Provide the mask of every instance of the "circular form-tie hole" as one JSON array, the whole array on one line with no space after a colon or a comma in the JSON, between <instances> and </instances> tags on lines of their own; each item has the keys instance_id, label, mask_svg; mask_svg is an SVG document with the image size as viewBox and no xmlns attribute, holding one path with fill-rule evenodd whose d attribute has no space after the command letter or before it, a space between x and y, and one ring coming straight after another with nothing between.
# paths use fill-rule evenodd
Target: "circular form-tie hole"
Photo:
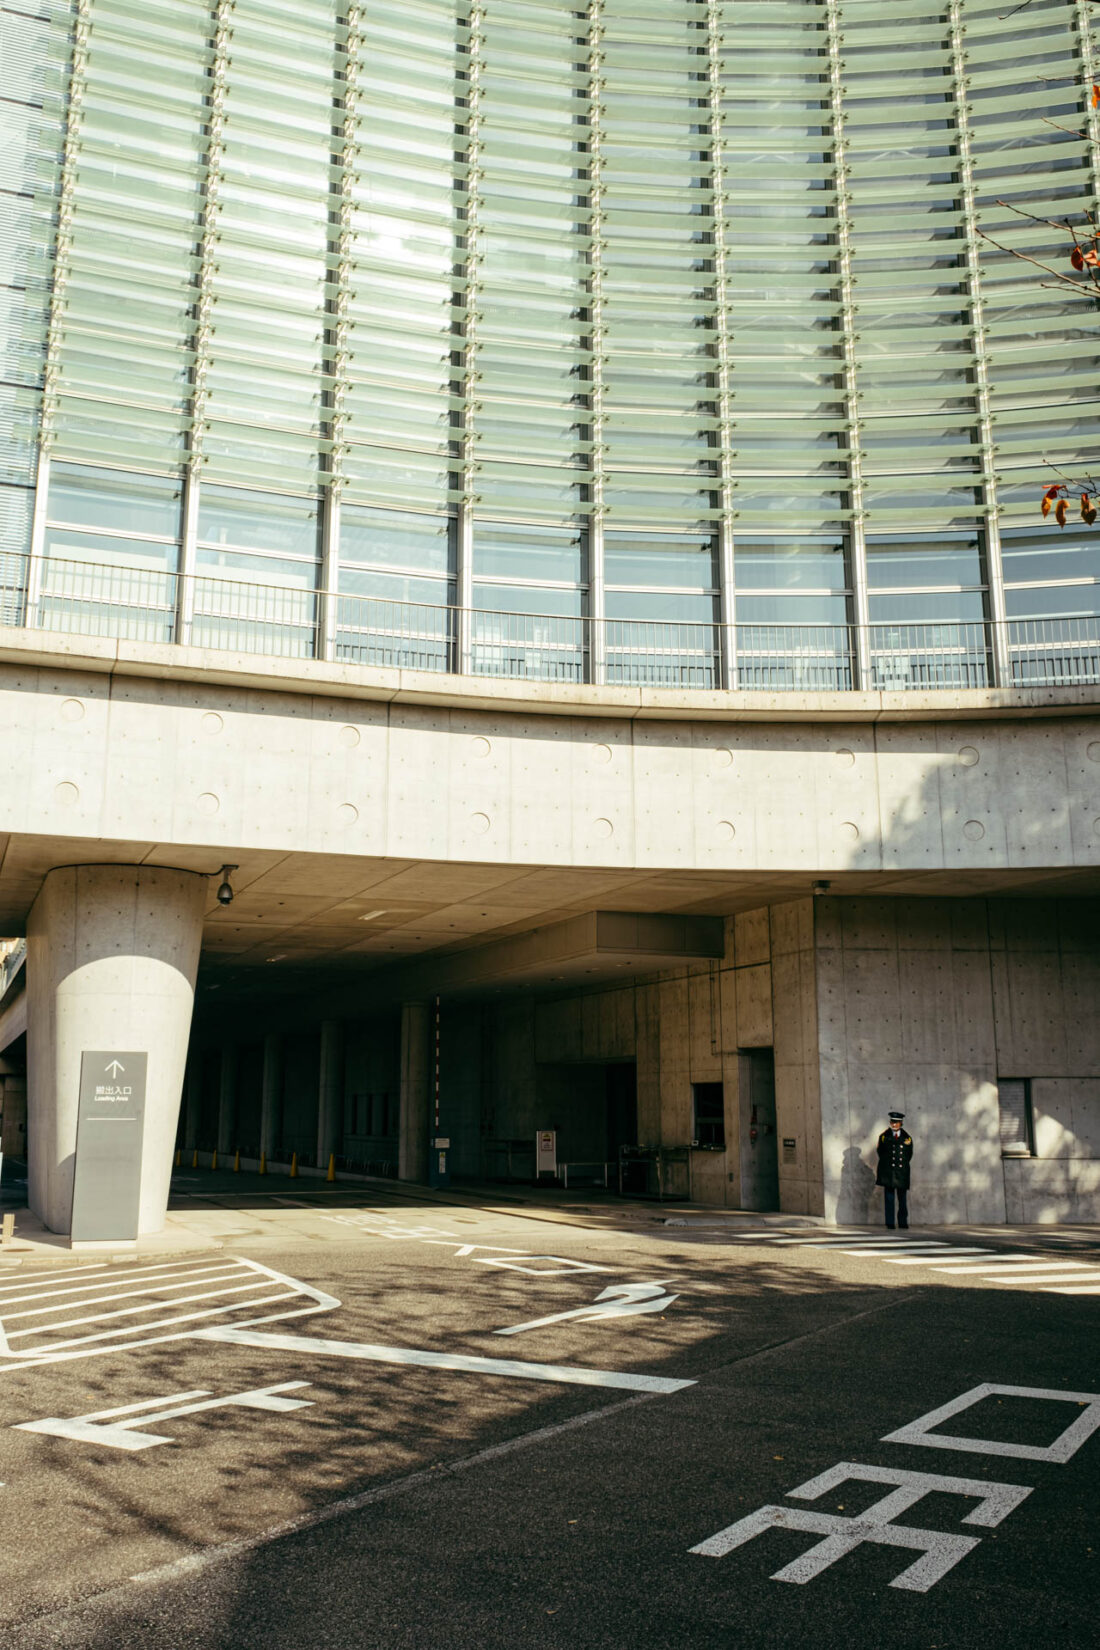
<instances>
[{"instance_id":1,"label":"circular form-tie hole","mask_svg":"<svg viewBox=\"0 0 1100 1650\"><path fill-rule=\"evenodd\" d=\"M985 835L985 826L978 820L969 820L964 824L963 833L967 840L974 842L981 841Z\"/></svg>"},{"instance_id":2,"label":"circular form-tie hole","mask_svg":"<svg viewBox=\"0 0 1100 1650\"><path fill-rule=\"evenodd\" d=\"M963 746L958 753L958 760L959 764L965 767L970 767L976 765L979 760L979 753L977 749L971 746Z\"/></svg>"}]
</instances>

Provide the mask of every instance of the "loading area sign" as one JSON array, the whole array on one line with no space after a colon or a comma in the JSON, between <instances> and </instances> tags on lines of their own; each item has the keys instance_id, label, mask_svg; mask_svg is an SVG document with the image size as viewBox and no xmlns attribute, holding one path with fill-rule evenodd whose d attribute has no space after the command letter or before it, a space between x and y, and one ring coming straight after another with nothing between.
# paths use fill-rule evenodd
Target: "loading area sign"
<instances>
[{"instance_id":1,"label":"loading area sign","mask_svg":"<svg viewBox=\"0 0 1100 1650\"><path fill-rule=\"evenodd\" d=\"M71 1230L72 1242L133 1241L138 1233L142 1149L148 1055L144 1052L110 1050L82 1052Z\"/></svg>"}]
</instances>

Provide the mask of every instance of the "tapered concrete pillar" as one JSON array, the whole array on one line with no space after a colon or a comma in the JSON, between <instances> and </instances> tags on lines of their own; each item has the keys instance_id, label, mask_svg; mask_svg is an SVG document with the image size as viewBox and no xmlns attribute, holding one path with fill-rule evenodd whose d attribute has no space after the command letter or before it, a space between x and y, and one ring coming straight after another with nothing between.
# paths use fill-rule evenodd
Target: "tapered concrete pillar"
<instances>
[{"instance_id":1,"label":"tapered concrete pillar","mask_svg":"<svg viewBox=\"0 0 1100 1650\"><path fill-rule=\"evenodd\" d=\"M399 1155L398 1175L401 1180L424 1182L428 1179L428 1140L431 1109L431 1009L427 1002L412 1002L401 1005L401 1041Z\"/></svg>"},{"instance_id":2,"label":"tapered concrete pillar","mask_svg":"<svg viewBox=\"0 0 1100 1650\"><path fill-rule=\"evenodd\" d=\"M343 1027L339 1022L327 1021L321 1024L320 1053L317 1162L319 1167L326 1169L330 1154L339 1153L342 1144L343 1104Z\"/></svg>"},{"instance_id":3,"label":"tapered concrete pillar","mask_svg":"<svg viewBox=\"0 0 1100 1650\"><path fill-rule=\"evenodd\" d=\"M219 1104L217 1138L217 1149L220 1157L225 1157L235 1151L237 1081L238 1061L238 1048L234 1045L224 1045L220 1053Z\"/></svg>"},{"instance_id":4,"label":"tapered concrete pillar","mask_svg":"<svg viewBox=\"0 0 1100 1650\"><path fill-rule=\"evenodd\" d=\"M276 1155L280 1131L283 1075L282 1038L277 1034L269 1034L264 1039L261 1110L261 1152L269 1161Z\"/></svg>"},{"instance_id":5,"label":"tapered concrete pillar","mask_svg":"<svg viewBox=\"0 0 1100 1650\"><path fill-rule=\"evenodd\" d=\"M68 1233L71 1227L82 1061L85 1052L132 1051L146 1056L145 1107L137 1174L137 1224L140 1235L163 1229L190 1027L208 879L196 873L147 866L85 865L50 871L28 917L28 1150L30 1206L53 1232Z\"/></svg>"}]
</instances>

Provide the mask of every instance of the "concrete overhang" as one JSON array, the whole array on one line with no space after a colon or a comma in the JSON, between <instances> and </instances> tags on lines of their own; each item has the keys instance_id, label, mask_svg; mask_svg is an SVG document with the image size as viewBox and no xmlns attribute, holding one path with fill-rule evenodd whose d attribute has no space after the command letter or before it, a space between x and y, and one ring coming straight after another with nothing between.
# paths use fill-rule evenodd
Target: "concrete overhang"
<instances>
[{"instance_id":1,"label":"concrete overhang","mask_svg":"<svg viewBox=\"0 0 1100 1650\"><path fill-rule=\"evenodd\" d=\"M643 972L648 974L694 962L720 959L725 952L724 922L721 917L622 912L597 910L521 934L448 955L422 959L392 983L399 988L407 974L407 985L452 998L488 990L581 983Z\"/></svg>"}]
</instances>

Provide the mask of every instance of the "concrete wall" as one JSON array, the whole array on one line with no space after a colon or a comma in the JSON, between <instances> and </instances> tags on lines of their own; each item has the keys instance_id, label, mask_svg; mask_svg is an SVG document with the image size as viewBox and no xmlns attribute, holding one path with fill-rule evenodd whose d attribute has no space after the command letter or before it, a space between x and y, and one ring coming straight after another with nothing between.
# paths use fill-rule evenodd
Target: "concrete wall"
<instances>
[{"instance_id":1,"label":"concrete wall","mask_svg":"<svg viewBox=\"0 0 1100 1650\"><path fill-rule=\"evenodd\" d=\"M394 686L372 700L362 671L318 670L313 692L284 688L268 660L190 658L198 650L149 649L149 674L120 673L120 643L101 648L91 639L45 639L72 655L72 665L0 662L0 831L82 841L121 840L207 849L213 861L256 849L504 864L803 872L1063 867L1100 865L1100 748L1093 714L1024 720L1025 696L1006 696L1002 707L1017 720L935 720L937 707L956 717L965 703L996 717L997 696L904 696L904 715L928 720L870 722L854 718L880 712L877 696L838 696L808 706L777 694L774 719L750 697L558 689L529 683L529 711L493 708L494 683L480 681L425 682L402 703ZM24 632L20 645L33 653L35 637ZM256 685L226 685L226 673Z\"/></svg>"},{"instance_id":2,"label":"concrete wall","mask_svg":"<svg viewBox=\"0 0 1100 1650\"><path fill-rule=\"evenodd\" d=\"M823 899L815 906L825 1207L829 1219L856 1223L881 1219L881 1193L874 1188L874 1143L890 1109L902 1110L914 1139L912 1217L916 1222L1093 1219L1100 1217L1100 1165L1093 1159L1100 1130L1100 1041L1096 1010L1100 968L1100 929L1096 901ZM1036 1118L1036 1157L1001 1159L997 1077L1031 1079Z\"/></svg>"}]
</instances>

